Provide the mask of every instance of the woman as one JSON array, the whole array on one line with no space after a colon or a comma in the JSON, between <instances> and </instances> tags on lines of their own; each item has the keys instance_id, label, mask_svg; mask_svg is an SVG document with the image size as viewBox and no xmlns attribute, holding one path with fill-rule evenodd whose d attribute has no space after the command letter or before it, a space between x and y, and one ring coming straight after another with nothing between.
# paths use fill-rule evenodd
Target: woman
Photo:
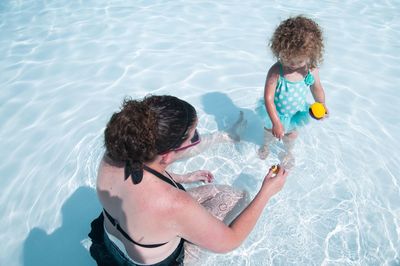
<instances>
[{"instance_id":1,"label":"woman","mask_svg":"<svg viewBox=\"0 0 400 266\"><path fill-rule=\"evenodd\" d=\"M178 175L166 171L167 167L187 150L200 143L200 138L196 129L197 123L196 111L189 103L172 96L148 96L141 101L133 100L125 100L120 112L114 113L107 125L105 132L106 153L99 168L97 183L97 190L100 201L104 209L100 217L93 222L91 235L92 241L91 253L100 265L182 265L184 254L184 240L214 252L228 252L238 247L251 231L269 199L283 187L287 174L283 168L273 179L271 170L267 175L257 195L229 226L214 216L184 189L180 182L209 181L213 178L209 171L197 171L190 175Z\"/></svg>"}]
</instances>

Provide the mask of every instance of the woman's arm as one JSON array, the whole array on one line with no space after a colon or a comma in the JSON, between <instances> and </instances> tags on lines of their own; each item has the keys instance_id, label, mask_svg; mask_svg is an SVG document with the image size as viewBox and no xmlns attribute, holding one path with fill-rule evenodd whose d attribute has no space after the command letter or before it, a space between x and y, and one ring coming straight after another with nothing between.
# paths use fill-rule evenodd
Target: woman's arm
<instances>
[{"instance_id":1,"label":"woman's arm","mask_svg":"<svg viewBox=\"0 0 400 266\"><path fill-rule=\"evenodd\" d=\"M267 174L260 190L252 201L238 217L228 226L214 217L204 208L192 198L188 196L183 199L178 201L174 207L174 216L176 220L175 226L179 235L183 238L197 245L213 252L222 253L228 252L238 247L246 238L254 227L269 199L282 188L286 179L287 173L282 167L276 177L272 177L272 170Z\"/></svg>"},{"instance_id":2,"label":"woman's arm","mask_svg":"<svg viewBox=\"0 0 400 266\"><path fill-rule=\"evenodd\" d=\"M182 175L171 172L167 172L171 175L175 182L182 183L190 183L202 181L208 183L212 182L214 178L214 177L210 171L206 170L198 170L193 172L187 173Z\"/></svg>"},{"instance_id":3,"label":"woman's arm","mask_svg":"<svg viewBox=\"0 0 400 266\"><path fill-rule=\"evenodd\" d=\"M185 159L196 156L197 155L201 153L213 145L214 145L222 143L233 142L232 138L231 138L227 132L223 132L219 131L209 134L204 134L200 135L200 139L201 139L200 143L190 148L180 152L176 154L175 159L176 161Z\"/></svg>"}]
</instances>

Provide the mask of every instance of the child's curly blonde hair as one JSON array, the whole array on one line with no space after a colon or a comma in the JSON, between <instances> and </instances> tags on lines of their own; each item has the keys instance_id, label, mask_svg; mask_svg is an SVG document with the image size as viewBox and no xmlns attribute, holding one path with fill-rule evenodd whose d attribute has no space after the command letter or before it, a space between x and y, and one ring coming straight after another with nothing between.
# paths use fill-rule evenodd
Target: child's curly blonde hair
<instances>
[{"instance_id":1,"label":"child's curly blonde hair","mask_svg":"<svg viewBox=\"0 0 400 266\"><path fill-rule=\"evenodd\" d=\"M322 31L318 24L312 20L301 15L300 16L292 17L281 22L279 26L276 29L271 39L270 45L273 53L276 58L291 58L304 56L310 59L309 67L314 68L321 64L323 59L323 48L324 50Z\"/></svg>"}]
</instances>

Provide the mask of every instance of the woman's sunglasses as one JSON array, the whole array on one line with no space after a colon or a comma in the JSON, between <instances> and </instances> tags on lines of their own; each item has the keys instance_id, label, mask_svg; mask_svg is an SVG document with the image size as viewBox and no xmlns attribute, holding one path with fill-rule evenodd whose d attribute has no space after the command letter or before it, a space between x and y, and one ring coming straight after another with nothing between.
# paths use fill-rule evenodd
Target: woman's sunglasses
<instances>
[{"instance_id":1,"label":"woman's sunglasses","mask_svg":"<svg viewBox=\"0 0 400 266\"><path fill-rule=\"evenodd\" d=\"M173 149L170 151L181 151L196 145L200 143L200 137L198 132L197 129L196 129L193 136L190 140L190 144L189 144L185 146Z\"/></svg>"}]
</instances>

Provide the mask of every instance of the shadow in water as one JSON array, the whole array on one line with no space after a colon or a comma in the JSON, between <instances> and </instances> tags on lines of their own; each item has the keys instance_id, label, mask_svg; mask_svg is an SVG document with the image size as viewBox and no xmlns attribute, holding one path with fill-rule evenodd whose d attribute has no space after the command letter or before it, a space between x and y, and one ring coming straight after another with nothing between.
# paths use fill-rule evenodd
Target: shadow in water
<instances>
[{"instance_id":1,"label":"shadow in water","mask_svg":"<svg viewBox=\"0 0 400 266\"><path fill-rule=\"evenodd\" d=\"M243 173L241 173L234 181L232 185L234 187L236 187L246 191L258 191L259 187L260 186L262 181L257 180L251 175Z\"/></svg>"},{"instance_id":2,"label":"shadow in water","mask_svg":"<svg viewBox=\"0 0 400 266\"><path fill-rule=\"evenodd\" d=\"M243 111L245 119L247 120L247 127L243 131L241 135L241 140L253 143L261 146L263 139L263 123L262 119L255 111L251 109L241 108L235 105L228 95L220 92L211 92L206 94L202 98L202 102L204 111L208 114L213 115L218 127L218 130L222 131L226 130L237 120L240 111Z\"/></svg>"},{"instance_id":3,"label":"shadow in water","mask_svg":"<svg viewBox=\"0 0 400 266\"><path fill-rule=\"evenodd\" d=\"M62 226L49 235L43 230L39 228L33 228L30 232L24 244L23 255L23 262L25 266L34 265L39 265L43 266L52 265L95 265L95 261L91 257L88 250L82 245L81 241L87 238L90 228L90 223L101 211L101 207L98 201L95 190L88 187L81 187L76 190L64 204L62 208Z\"/></svg>"}]
</instances>

